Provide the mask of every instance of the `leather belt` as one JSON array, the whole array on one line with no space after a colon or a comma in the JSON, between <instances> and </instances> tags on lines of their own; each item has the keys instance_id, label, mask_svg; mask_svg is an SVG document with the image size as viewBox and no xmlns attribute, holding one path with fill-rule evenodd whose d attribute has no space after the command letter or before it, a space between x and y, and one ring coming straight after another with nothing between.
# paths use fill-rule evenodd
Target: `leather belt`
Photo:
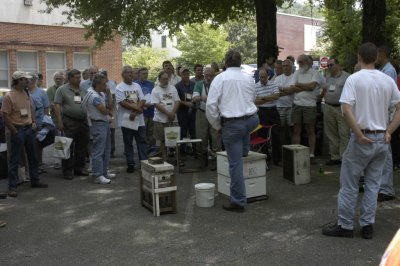
<instances>
[{"instance_id":1,"label":"leather belt","mask_svg":"<svg viewBox=\"0 0 400 266\"><path fill-rule=\"evenodd\" d=\"M91 122L108 122L104 120L99 120L91 119Z\"/></svg>"},{"instance_id":2,"label":"leather belt","mask_svg":"<svg viewBox=\"0 0 400 266\"><path fill-rule=\"evenodd\" d=\"M241 120L247 120L249 118L254 116L254 114L250 115L247 115L239 117L234 117L228 118L222 117L222 121L227 122L225 121Z\"/></svg>"},{"instance_id":3,"label":"leather belt","mask_svg":"<svg viewBox=\"0 0 400 266\"><path fill-rule=\"evenodd\" d=\"M361 132L364 134L375 134L384 133L387 131L385 130L373 130L365 129L361 129Z\"/></svg>"},{"instance_id":4,"label":"leather belt","mask_svg":"<svg viewBox=\"0 0 400 266\"><path fill-rule=\"evenodd\" d=\"M63 117L66 117L72 120L80 122L84 121L86 119L77 119L64 114L63 113Z\"/></svg>"}]
</instances>

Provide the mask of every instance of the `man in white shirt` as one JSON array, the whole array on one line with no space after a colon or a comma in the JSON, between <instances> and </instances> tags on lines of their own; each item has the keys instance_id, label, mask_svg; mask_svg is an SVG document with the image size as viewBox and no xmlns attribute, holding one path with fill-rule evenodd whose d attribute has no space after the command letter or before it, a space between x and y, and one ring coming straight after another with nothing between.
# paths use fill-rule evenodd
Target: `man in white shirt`
<instances>
[{"instance_id":1,"label":"man in white shirt","mask_svg":"<svg viewBox=\"0 0 400 266\"><path fill-rule=\"evenodd\" d=\"M314 90L317 89L321 82L319 73L311 67L313 61L306 55L304 54L299 56L297 61L299 65L299 69L294 74L291 85L291 92L294 92L294 106L292 110L292 119L294 126L292 140L292 144L300 144L302 127L304 123L308 136L308 142L310 149L310 161L313 165L316 163L314 154L316 139L315 129L316 115L316 104L317 96Z\"/></svg>"},{"instance_id":2,"label":"man in white shirt","mask_svg":"<svg viewBox=\"0 0 400 266\"><path fill-rule=\"evenodd\" d=\"M231 179L230 194L230 203L223 206L224 210L239 212L244 212L247 201L243 171L243 162L242 157L247 155L249 151L250 132L256 128L259 122L258 116L256 114L257 108L254 102L256 97L254 80L251 77L241 72L240 66L242 61L241 55L235 51L229 51L225 56L225 64L226 70L214 78L210 88L206 104L206 116L211 125L217 130L222 131L222 138L227 152L229 164L229 171Z\"/></svg>"},{"instance_id":3,"label":"man in white shirt","mask_svg":"<svg viewBox=\"0 0 400 266\"><path fill-rule=\"evenodd\" d=\"M283 74L279 76L275 79L275 83L278 87L280 92L280 97L277 101L276 105L280 116L281 124L281 144L291 144L291 140L293 123L291 118L293 102L293 93L289 93L292 77L293 79L292 63L288 58L282 62Z\"/></svg>"},{"instance_id":4,"label":"man in white shirt","mask_svg":"<svg viewBox=\"0 0 400 266\"><path fill-rule=\"evenodd\" d=\"M135 164L133 156L133 137L134 137L137 145L139 160L147 160L147 145L145 131L145 124L143 114L143 109L145 102L144 96L141 87L137 84L133 82L133 69L129 66L124 66L122 72L123 81L117 85L116 92L116 101L119 106L118 111L118 126L120 126L123 135L124 147L124 153L126 157L127 165L127 173L133 173Z\"/></svg>"},{"instance_id":5,"label":"man in white shirt","mask_svg":"<svg viewBox=\"0 0 400 266\"><path fill-rule=\"evenodd\" d=\"M371 43L365 43L359 47L358 56L358 61L362 69L350 76L346 82L340 99L343 115L352 132L348 145L343 155L340 177L340 188L338 198L338 219L336 224L324 227L322 233L327 236L344 237L353 237L353 221L358 195L358 183L360 176L360 172L364 171L365 185L365 192L361 203L359 223L361 227L361 236L366 239L371 239L373 235L373 225L375 221L375 217L379 187L381 182L384 163L388 154L391 135L400 123L400 94L395 83L390 77L375 69L375 62L377 54L376 46ZM388 107L393 104L397 107L393 118L389 125Z\"/></svg>"}]
</instances>

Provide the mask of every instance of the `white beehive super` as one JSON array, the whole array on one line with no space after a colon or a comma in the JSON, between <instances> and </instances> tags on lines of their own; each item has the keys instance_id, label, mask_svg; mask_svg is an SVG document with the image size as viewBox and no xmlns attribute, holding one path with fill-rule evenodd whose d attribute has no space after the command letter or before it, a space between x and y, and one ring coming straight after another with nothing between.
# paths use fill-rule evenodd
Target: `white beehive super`
<instances>
[{"instance_id":1,"label":"white beehive super","mask_svg":"<svg viewBox=\"0 0 400 266\"><path fill-rule=\"evenodd\" d=\"M304 146L295 144L293 145L283 145L283 174L284 178L289 180L297 185L310 183L311 179L310 166L309 147Z\"/></svg>"},{"instance_id":2,"label":"white beehive super","mask_svg":"<svg viewBox=\"0 0 400 266\"><path fill-rule=\"evenodd\" d=\"M267 155L250 151L247 157L243 157L243 174L245 179L246 193L246 198L252 198L266 195L266 156ZM230 196L230 183L229 164L227 155L226 151L222 152L217 152L217 162L218 184L218 192L225 195Z\"/></svg>"}]
</instances>

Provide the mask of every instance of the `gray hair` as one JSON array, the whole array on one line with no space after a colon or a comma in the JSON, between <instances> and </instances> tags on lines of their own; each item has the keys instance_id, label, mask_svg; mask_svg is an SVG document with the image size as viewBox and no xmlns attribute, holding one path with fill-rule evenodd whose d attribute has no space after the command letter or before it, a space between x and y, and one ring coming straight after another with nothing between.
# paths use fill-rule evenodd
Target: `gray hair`
<instances>
[{"instance_id":1,"label":"gray hair","mask_svg":"<svg viewBox=\"0 0 400 266\"><path fill-rule=\"evenodd\" d=\"M53 74L53 79L54 79L58 76L63 76L64 78L64 72L58 71Z\"/></svg>"}]
</instances>

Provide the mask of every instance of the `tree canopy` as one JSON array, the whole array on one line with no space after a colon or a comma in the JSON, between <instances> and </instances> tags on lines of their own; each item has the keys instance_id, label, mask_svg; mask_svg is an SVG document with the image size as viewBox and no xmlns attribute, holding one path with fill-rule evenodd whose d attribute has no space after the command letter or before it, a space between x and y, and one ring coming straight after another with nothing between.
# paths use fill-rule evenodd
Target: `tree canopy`
<instances>
[{"instance_id":1,"label":"tree canopy","mask_svg":"<svg viewBox=\"0 0 400 266\"><path fill-rule=\"evenodd\" d=\"M184 26L183 30L177 34L178 41L177 49L181 51L182 53L178 60L180 63L190 67L197 63L204 65L214 62L221 63L225 54L229 47L229 42L226 40L228 35L222 27L212 28L208 23L204 23L200 24L195 24Z\"/></svg>"}]
</instances>

